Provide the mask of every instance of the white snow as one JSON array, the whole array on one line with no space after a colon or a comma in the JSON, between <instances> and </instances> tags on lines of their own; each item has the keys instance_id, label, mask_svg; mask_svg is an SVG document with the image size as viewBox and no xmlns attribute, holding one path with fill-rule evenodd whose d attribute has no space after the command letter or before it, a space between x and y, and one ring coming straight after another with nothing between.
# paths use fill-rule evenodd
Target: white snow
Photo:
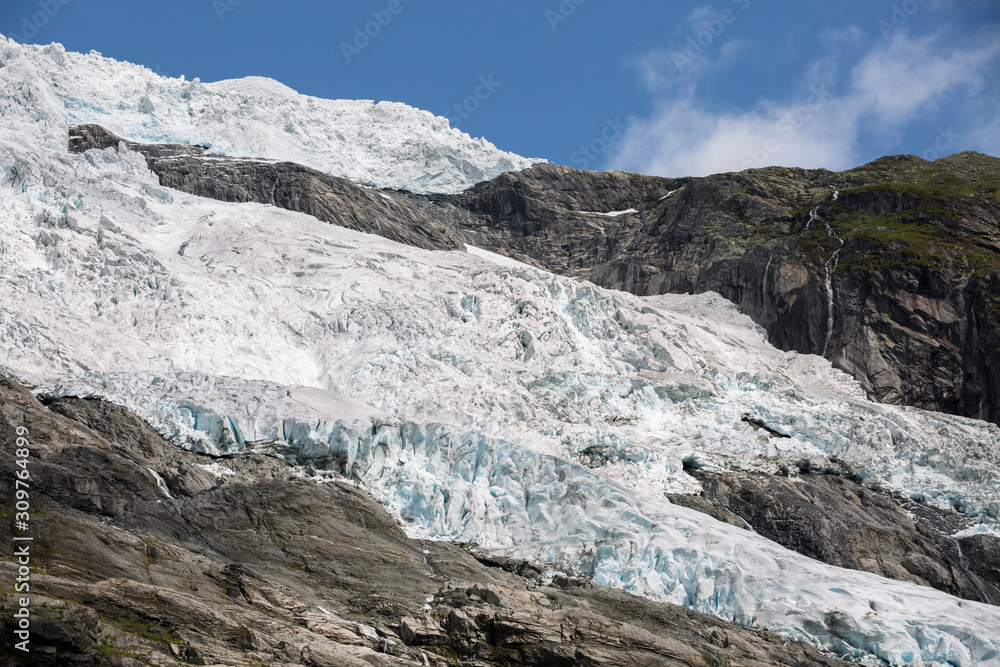
<instances>
[{"instance_id":1,"label":"white snow","mask_svg":"<svg viewBox=\"0 0 1000 667\"><path fill-rule=\"evenodd\" d=\"M775 471L806 458L822 466L833 457L854 464L872 484L942 507L959 507L988 531L1000 519L1000 429L983 422L867 402L857 383L818 357L781 352L767 345L761 330L718 295L636 297L549 274L471 247L467 253L422 251L265 205L220 203L160 189L139 155L111 149L70 156L54 88L33 84L40 59L100 58L0 44L0 262L0 360L16 376L52 394L99 395L128 406L179 445L210 453L266 452L303 465L341 471L388 505L412 536L467 541L592 577L595 581L776 631L856 659L875 656L893 665L1000 665L1000 609L955 598L935 590L817 563L760 537L667 502L663 492L695 492L699 485L683 471L684 460L722 469ZM265 118L290 96L266 82L248 81L242 90L264 89L253 112ZM745 414L790 438L767 438L741 420ZM582 465L599 451L600 467ZM129 123L130 110L108 114Z\"/></svg>"},{"instance_id":2,"label":"white snow","mask_svg":"<svg viewBox=\"0 0 1000 667\"><path fill-rule=\"evenodd\" d=\"M156 483L158 488L164 495L167 499L172 499L172 495L171 495L164 479L159 475L157 471L152 468L147 468L153 477Z\"/></svg>"},{"instance_id":3,"label":"white snow","mask_svg":"<svg viewBox=\"0 0 1000 667\"><path fill-rule=\"evenodd\" d=\"M992 524L977 524L958 532L951 536L954 539L977 536L978 535L986 535L1000 538L1000 526L994 523Z\"/></svg>"},{"instance_id":4,"label":"white snow","mask_svg":"<svg viewBox=\"0 0 1000 667\"><path fill-rule=\"evenodd\" d=\"M450 126L447 119L400 103L323 99L302 95L274 80L258 77L209 83L160 76L146 68L105 58L95 52L86 55L66 51L60 44L44 46L20 45L0 35L0 76L6 86L19 86L38 113L44 105L47 145L66 145L68 127L93 122L127 139L142 142L206 145L213 154L292 161L328 173L387 188L424 193L455 193L508 171L524 169L545 160L529 159L500 150L484 139L475 139Z\"/></svg>"},{"instance_id":5,"label":"white snow","mask_svg":"<svg viewBox=\"0 0 1000 667\"><path fill-rule=\"evenodd\" d=\"M374 627L367 625L358 623L357 626L359 630L361 635L369 639L378 640L379 637L377 631Z\"/></svg>"},{"instance_id":6,"label":"white snow","mask_svg":"<svg viewBox=\"0 0 1000 667\"><path fill-rule=\"evenodd\" d=\"M638 210L633 208L625 210L621 211L603 212L598 212L580 211L583 213L587 213L596 215L600 215L608 217L619 217L623 215L630 214L638 213Z\"/></svg>"},{"instance_id":7,"label":"white snow","mask_svg":"<svg viewBox=\"0 0 1000 667\"><path fill-rule=\"evenodd\" d=\"M217 478L235 475L235 472L217 462L213 462L209 464L199 464L198 467L202 468Z\"/></svg>"}]
</instances>

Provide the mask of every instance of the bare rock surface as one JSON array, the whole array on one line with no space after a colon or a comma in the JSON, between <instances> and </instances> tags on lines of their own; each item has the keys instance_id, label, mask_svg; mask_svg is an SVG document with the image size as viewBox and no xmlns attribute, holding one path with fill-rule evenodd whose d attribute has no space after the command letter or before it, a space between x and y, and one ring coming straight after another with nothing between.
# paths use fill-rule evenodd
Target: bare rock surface
<instances>
[{"instance_id":1,"label":"bare rock surface","mask_svg":"<svg viewBox=\"0 0 1000 667\"><path fill-rule=\"evenodd\" d=\"M562 576L546 582L539 566L482 561L460 545L410 540L381 506L355 487L332 477L320 482L276 459L252 455L214 459L175 448L126 410L96 398L60 398L45 405L13 380L0 379L0 445L3 449L0 493L11 495L18 426L28 429L31 455L31 653L25 656L5 647L0 664L68 666L99 665L379 665L838 665L844 663L771 633L738 627L721 620ZM14 595L5 595L2 631L10 636ZM17 564L6 558L0 565L8 581L16 575ZM12 530L0 537L7 553L13 553Z\"/></svg>"},{"instance_id":2,"label":"bare rock surface","mask_svg":"<svg viewBox=\"0 0 1000 667\"><path fill-rule=\"evenodd\" d=\"M734 524L745 526L794 551L829 564L932 587L963 598L991 604L1000 604L1000 589L997 585L1000 538L984 534L958 539L950 537L968 527L969 520L956 512L947 512L868 488L842 475L816 471L788 476L726 472L716 473L694 471L704 490L701 496L672 496L670 500Z\"/></svg>"}]
</instances>

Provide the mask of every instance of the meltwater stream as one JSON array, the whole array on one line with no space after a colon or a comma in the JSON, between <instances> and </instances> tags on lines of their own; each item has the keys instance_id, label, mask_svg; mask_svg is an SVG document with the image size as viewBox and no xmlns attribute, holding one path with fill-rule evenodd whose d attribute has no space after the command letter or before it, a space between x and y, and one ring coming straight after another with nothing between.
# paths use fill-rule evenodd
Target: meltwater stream
<instances>
[{"instance_id":1,"label":"meltwater stream","mask_svg":"<svg viewBox=\"0 0 1000 667\"><path fill-rule=\"evenodd\" d=\"M810 217L806 225L806 229L808 229L814 221L819 220L818 212L819 206L813 208L810 212Z\"/></svg>"},{"instance_id":2,"label":"meltwater stream","mask_svg":"<svg viewBox=\"0 0 1000 667\"><path fill-rule=\"evenodd\" d=\"M823 222L826 232L837 244L837 248L824 265L825 271L825 278L824 283L827 295L827 325L825 338L821 356L826 357L829 349L835 323L833 278L839 263L839 256L845 243L827 221L819 216L819 205L810 211L810 217L806 225L807 230L813 222L819 221ZM837 200L839 196L839 190L834 189L833 200Z\"/></svg>"},{"instance_id":3,"label":"meltwater stream","mask_svg":"<svg viewBox=\"0 0 1000 667\"><path fill-rule=\"evenodd\" d=\"M832 238L839 244L831 257L825 264L825 285L827 293L827 330L823 350L821 356L826 357L832 336L835 321L834 308L834 300L833 277L839 262L839 256L843 247L844 242L826 221L824 221L827 233Z\"/></svg>"},{"instance_id":4,"label":"meltwater stream","mask_svg":"<svg viewBox=\"0 0 1000 667\"><path fill-rule=\"evenodd\" d=\"M776 249L771 252L765 269L762 284L762 325L766 328L767 324L768 304L768 289L767 291L769 273L773 260Z\"/></svg>"}]
</instances>

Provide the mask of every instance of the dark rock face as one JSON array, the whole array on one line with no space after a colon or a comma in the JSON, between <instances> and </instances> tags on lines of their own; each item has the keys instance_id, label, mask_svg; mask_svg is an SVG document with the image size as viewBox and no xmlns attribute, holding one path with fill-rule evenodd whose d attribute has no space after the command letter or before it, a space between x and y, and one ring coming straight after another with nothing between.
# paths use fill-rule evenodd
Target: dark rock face
<instances>
[{"instance_id":1,"label":"dark rock face","mask_svg":"<svg viewBox=\"0 0 1000 667\"><path fill-rule=\"evenodd\" d=\"M701 497L674 497L670 500L723 519L734 516L746 522L752 530L799 553L836 566L866 571L889 578L929 586L968 599L993 604L1000 604L1000 560L1000 538L984 535L955 540L949 536L969 526L964 517L886 495L838 475L806 473L792 478L759 474L694 472L704 489Z\"/></svg>"},{"instance_id":2,"label":"dark rock face","mask_svg":"<svg viewBox=\"0 0 1000 667\"><path fill-rule=\"evenodd\" d=\"M377 234L402 243L428 249L465 250L456 228L442 223L439 208L426 198L403 192L386 192L360 187L347 179L335 177L292 163L210 157L199 147L142 144L124 142L127 147L143 154L150 169L159 176L161 185L219 201L268 204L313 216L320 220L358 231ZM86 125L71 129L70 152L117 147L123 140L98 126Z\"/></svg>"},{"instance_id":3,"label":"dark rock face","mask_svg":"<svg viewBox=\"0 0 1000 667\"><path fill-rule=\"evenodd\" d=\"M674 180L620 172L583 172L560 166L546 164L521 172L505 174L490 182L481 184L449 199L461 212L457 222L472 244L560 274L591 278L596 268L614 261L638 231L635 215L606 216L599 213L627 211L650 205L680 187L690 179Z\"/></svg>"},{"instance_id":4,"label":"dark rock face","mask_svg":"<svg viewBox=\"0 0 1000 667\"><path fill-rule=\"evenodd\" d=\"M343 226L425 248L460 250L466 242L557 273L588 279L601 286L646 295L715 291L732 301L768 331L772 344L782 349L822 355L857 379L874 400L1000 422L1000 159L968 152L931 163L912 156L889 157L846 172L773 168L699 178L669 179L617 172L582 172L554 165L540 165L521 172L509 173L455 196L420 196L399 192L379 192L293 164L211 157L198 147L125 144L143 153L163 185L219 200L273 204ZM93 125L71 129L71 151L118 146L120 139Z\"/></svg>"},{"instance_id":5,"label":"dark rock face","mask_svg":"<svg viewBox=\"0 0 1000 667\"><path fill-rule=\"evenodd\" d=\"M545 165L479 185L458 197L462 206L488 217L461 221L473 244L533 262L553 271L587 278L599 285L643 295L715 291L732 301L768 331L771 342L781 349L821 354L858 379L873 399L1000 422L1000 345L1000 160L977 154L963 154L929 163L917 158L889 158L843 173L772 168L693 179L630 181L624 175L583 173ZM585 210L620 210L632 207L638 212L609 218L579 213ZM621 187L618 198L601 200L595 196L609 180ZM553 181L587 193L572 200ZM677 192L662 200L662 190Z\"/></svg>"},{"instance_id":6,"label":"dark rock face","mask_svg":"<svg viewBox=\"0 0 1000 667\"><path fill-rule=\"evenodd\" d=\"M972 571L988 586L996 591L1000 591L1000 539L986 535L977 535L958 539L958 544L966 567Z\"/></svg>"},{"instance_id":7,"label":"dark rock face","mask_svg":"<svg viewBox=\"0 0 1000 667\"><path fill-rule=\"evenodd\" d=\"M481 561L459 545L409 540L385 509L357 489L330 476L323 484L302 478L280 460L252 455L215 460L175 448L127 410L97 399L60 398L44 405L17 383L0 377L0 495L13 497L17 427L26 427L30 443L31 507L31 654L15 653L8 642L0 646L0 665L227 665L271 664L316 666L537 665L745 665L753 667L846 664L771 633L745 629L698 613L564 578L542 586L537 565ZM5 594L0 631L12 637L14 593ZM13 582L18 566L9 559L0 561L4 579ZM0 531L2 548L11 554L13 530Z\"/></svg>"}]
</instances>

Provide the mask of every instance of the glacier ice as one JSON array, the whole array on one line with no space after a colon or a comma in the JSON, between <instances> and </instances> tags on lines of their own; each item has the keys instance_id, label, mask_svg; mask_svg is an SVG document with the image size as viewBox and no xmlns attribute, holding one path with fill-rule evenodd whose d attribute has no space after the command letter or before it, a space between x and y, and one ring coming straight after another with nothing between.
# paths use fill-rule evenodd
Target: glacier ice
<instances>
[{"instance_id":1,"label":"glacier ice","mask_svg":"<svg viewBox=\"0 0 1000 667\"><path fill-rule=\"evenodd\" d=\"M80 58L49 46L28 56L1 43L0 158L0 351L6 371L52 395L100 395L130 407L178 445L213 454L259 452L346 475L387 504L412 535L469 542L593 577L595 581L780 632L854 658L876 657L892 664L1000 665L1000 609L957 599L935 590L814 562L755 535L667 502L664 492L696 492L698 483L683 471L685 460L722 469L775 471L805 458L825 466L833 457L850 465L871 484L943 507L960 507L985 532L998 527L1000 430L984 422L868 402L856 382L818 357L770 348L761 330L718 295L637 297L546 273L475 248L465 252L429 252L325 224L307 216L256 204L226 204L160 189L140 155L111 149L72 156L65 151L66 117L51 88L27 85L41 61ZM260 98L260 115L273 114L290 95L266 80L227 84ZM745 415L788 438L767 438L742 421ZM184 129L214 143L225 141L208 125ZM107 105L109 117L130 123L133 112ZM152 92L155 114L167 107Z\"/></svg>"},{"instance_id":2,"label":"glacier ice","mask_svg":"<svg viewBox=\"0 0 1000 667\"><path fill-rule=\"evenodd\" d=\"M65 130L77 124L96 123L126 139L148 143L180 143L205 146L213 154L289 161L380 187L424 193L455 193L508 171L524 169L543 160L526 158L500 150L484 139L475 139L450 126L447 119L400 103L322 99L299 94L275 80L257 77L209 83L161 76L144 67L105 58L95 52L86 55L66 51L59 43L46 46L21 45L0 35L0 63L11 68L0 73L6 85L19 83L30 93L33 105L46 104L52 131L45 139L65 146Z\"/></svg>"}]
</instances>

